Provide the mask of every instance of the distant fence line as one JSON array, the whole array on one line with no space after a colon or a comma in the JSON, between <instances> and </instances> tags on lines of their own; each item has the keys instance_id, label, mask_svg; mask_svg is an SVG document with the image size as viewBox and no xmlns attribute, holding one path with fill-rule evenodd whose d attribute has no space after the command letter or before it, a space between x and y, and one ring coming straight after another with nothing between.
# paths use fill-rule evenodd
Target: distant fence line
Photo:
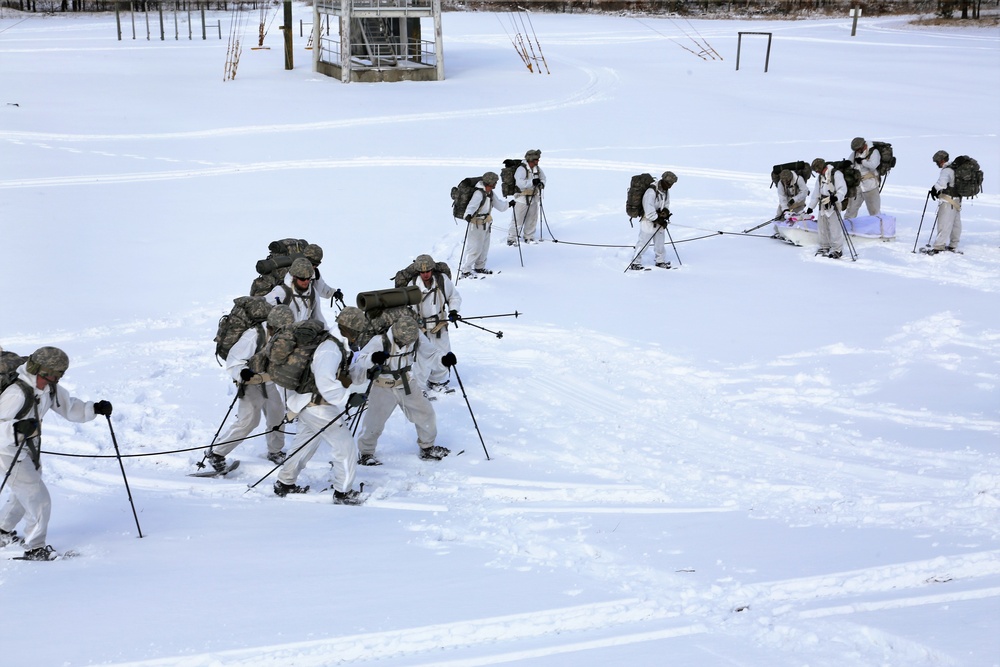
<instances>
[{"instance_id":1,"label":"distant fence line","mask_svg":"<svg viewBox=\"0 0 1000 667\"><path fill-rule=\"evenodd\" d=\"M442 0L443 9L451 11L517 11L521 9L553 13L609 13L678 14L695 17L702 16L715 18L753 16L776 18L813 14L845 15L850 8L860 6L866 16L893 14L922 14L933 13L939 16L978 18L981 7L1000 7L1000 0L683 0ZM0 6L27 12L112 12L117 5L119 10L140 12L164 10L185 11L199 10L228 11L237 6L253 9L281 4L279 0L97 0L0 0Z\"/></svg>"}]
</instances>

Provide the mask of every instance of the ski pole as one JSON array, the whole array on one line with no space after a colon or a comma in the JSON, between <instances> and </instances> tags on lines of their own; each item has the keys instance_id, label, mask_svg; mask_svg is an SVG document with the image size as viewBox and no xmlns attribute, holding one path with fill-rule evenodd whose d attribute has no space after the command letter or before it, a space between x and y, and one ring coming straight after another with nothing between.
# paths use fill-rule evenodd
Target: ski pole
<instances>
[{"instance_id":1,"label":"ski pole","mask_svg":"<svg viewBox=\"0 0 1000 667\"><path fill-rule=\"evenodd\" d=\"M464 253L469 232L472 223L467 221L467 227L464 239L463 240L462 249L460 254L459 269L458 274L454 282L457 283L461 279L461 275L462 271L461 269L464 257Z\"/></svg>"},{"instance_id":2,"label":"ski pole","mask_svg":"<svg viewBox=\"0 0 1000 667\"><path fill-rule=\"evenodd\" d=\"M362 414L366 408L369 395L375 379L381 371L383 367L376 365L371 368L373 372L368 385L364 393L365 401L359 408L359 410L355 413L351 427L352 431L352 436L356 434L360 419Z\"/></svg>"},{"instance_id":3,"label":"ski pole","mask_svg":"<svg viewBox=\"0 0 1000 667\"><path fill-rule=\"evenodd\" d=\"M473 323L467 322L468 325L492 334L496 336L500 340L503 336L503 331L494 331ZM460 322L465 322L464 318L455 321L456 328Z\"/></svg>"},{"instance_id":4,"label":"ski pole","mask_svg":"<svg viewBox=\"0 0 1000 667\"><path fill-rule=\"evenodd\" d=\"M1 494L12 472L13 468L17 463L20 454L24 447L27 440L27 437L21 439L20 443L18 445L10 466L9 466L2 483L0 483L0 492ZM15 444L18 440L18 432L14 431Z\"/></svg>"},{"instance_id":5,"label":"ski pole","mask_svg":"<svg viewBox=\"0 0 1000 667\"><path fill-rule=\"evenodd\" d=\"M508 313L489 315L462 317L461 320L463 321L479 319L483 319L505 317L512 316L516 318L523 313L518 312L517 310L512 313Z\"/></svg>"},{"instance_id":6,"label":"ski pole","mask_svg":"<svg viewBox=\"0 0 1000 667\"><path fill-rule=\"evenodd\" d=\"M105 415L108 425L115 452L119 463L130 504L138 531L138 537L141 538L143 537L127 478L116 437L111 422L110 415Z\"/></svg>"},{"instance_id":7,"label":"ski pole","mask_svg":"<svg viewBox=\"0 0 1000 667\"><path fill-rule=\"evenodd\" d=\"M917 245L919 241L919 237L927 207L929 202L930 196L930 192L929 190L925 198L925 202L914 244L913 250L911 252L916 254Z\"/></svg>"},{"instance_id":8,"label":"ski pole","mask_svg":"<svg viewBox=\"0 0 1000 667\"><path fill-rule=\"evenodd\" d=\"M199 469L206 467L204 462L209 455L213 453L213 447L224 425L232 411L237 400L240 396L243 385L241 382L235 396L216 432L202 459L195 466Z\"/></svg>"},{"instance_id":9,"label":"ski pole","mask_svg":"<svg viewBox=\"0 0 1000 667\"><path fill-rule=\"evenodd\" d=\"M524 268L523 255L520 242L524 221L523 219L520 227L517 222L516 209L516 202L515 207L511 209L515 228L515 240L518 250L521 268ZM524 218L526 218L528 210L526 207ZM528 197L528 207L530 207L530 197Z\"/></svg>"},{"instance_id":10,"label":"ski pole","mask_svg":"<svg viewBox=\"0 0 1000 667\"><path fill-rule=\"evenodd\" d=\"M664 228L663 228L667 235L673 248L679 266L682 266L682 263L680 259L677 251L676 246L669 231L668 225L664 225Z\"/></svg>"},{"instance_id":11,"label":"ski pole","mask_svg":"<svg viewBox=\"0 0 1000 667\"><path fill-rule=\"evenodd\" d=\"M638 260L649 245L652 241L655 236L655 232L647 241L638 252L632 259L629 264L623 272L626 273L632 266Z\"/></svg>"},{"instance_id":12,"label":"ski pole","mask_svg":"<svg viewBox=\"0 0 1000 667\"><path fill-rule=\"evenodd\" d=\"M777 216L771 219L757 225L748 229L743 230L742 234L747 234L779 220L783 215L779 213Z\"/></svg>"},{"instance_id":13,"label":"ski pole","mask_svg":"<svg viewBox=\"0 0 1000 667\"><path fill-rule=\"evenodd\" d=\"M940 207L935 217L934 222L932 225L925 247L929 247L932 245L932 241L934 236L934 232L939 218L940 212Z\"/></svg>"},{"instance_id":14,"label":"ski pole","mask_svg":"<svg viewBox=\"0 0 1000 667\"><path fill-rule=\"evenodd\" d=\"M286 462L292 458L307 445L310 443L349 411L350 407L345 407L345 409L331 420L292 452L285 460ZM247 490L244 494L255 488L259 484L285 464L284 462L276 465L262 477L253 484L248 486Z\"/></svg>"},{"instance_id":15,"label":"ski pole","mask_svg":"<svg viewBox=\"0 0 1000 667\"><path fill-rule=\"evenodd\" d=\"M458 381L464 399L468 408L475 428L484 450L487 460L491 460L487 449L476 420L461 379L455 363L449 369L454 370L456 378Z\"/></svg>"},{"instance_id":16,"label":"ski pole","mask_svg":"<svg viewBox=\"0 0 1000 667\"><path fill-rule=\"evenodd\" d=\"M837 205L833 204L836 213L842 230L844 235L845 243L849 251L852 261L857 261L857 254L843 218Z\"/></svg>"}]
</instances>

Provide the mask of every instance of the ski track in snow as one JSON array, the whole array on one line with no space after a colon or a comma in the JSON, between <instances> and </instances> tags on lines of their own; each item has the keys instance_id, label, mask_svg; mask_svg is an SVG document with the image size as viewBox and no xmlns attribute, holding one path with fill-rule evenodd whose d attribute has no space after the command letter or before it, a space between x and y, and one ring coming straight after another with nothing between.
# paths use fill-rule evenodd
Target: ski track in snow
<instances>
[{"instance_id":1,"label":"ski track in snow","mask_svg":"<svg viewBox=\"0 0 1000 667\"><path fill-rule=\"evenodd\" d=\"M417 468L415 458L374 469L359 469L359 479L373 485L368 507L343 511L397 511L426 549L446 549L461 543L494 554L494 565L566 567L611 582L629 582L624 589L639 599L328 639L123 664L146 665L278 665L294 656L297 665L361 662L404 656L419 662L431 649L490 646L485 656L419 664L484 665L649 641L663 641L711 631L748 633L765 646L779 632L784 643L811 642L808 624L880 609L895 609L1000 596L1000 551L983 551L775 581L704 581L630 557L596 541L587 526L598 516L727 514L781 518L795 525L876 525L950 530L994 538L1000 524L1000 474L995 461L969 451L931 452L893 442L855 443L853 432L786 419L781 408L763 413L754 408L761 395L779 396L787 384L790 403L809 401L848 413L855 402L828 390L815 394L803 390L794 359L779 359L747 377L755 389L748 393L721 368L702 368L655 349L644 352L666 380L655 384L642 369L629 379L610 375L637 352L630 341L580 331L552 346L552 329L519 324L516 346L464 353L465 382L493 457L530 464L540 462L529 443L547 439L545 461L554 474L550 482L460 473L447 465ZM154 451L203 443L214 426L178 416L182 410L167 397L182 389L173 379L213 374L200 340L168 339L143 346L109 343L125 332L163 324L139 322L89 333L105 360L125 365L114 377L133 377L127 385L93 388L122 396L115 414L116 432L129 451ZM245 465L229 479L195 480L183 476L200 456L184 453L148 459L126 459L131 487L136 494L271 502L269 481L247 494L247 486L273 467L251 453L262 449L259 439L236 450ZM118 493L114 461L49 458L51 481L75 493ZM879 406L867 408L873 418L907 422L925 428L957 427L1000 432L998 421L958 419L928 411L912 414ZM524 421L524 432L497 443L488 425L501 422L512 392L551 396ZM56 421L47 450L108 454L105 435ZM463 400L454 394L436 403L451 438L467 442L464 456L481 456ZM888 645L927 658L927 648L888 635L873 643L871 627L851 625L839 628L839 638L856 637L869 656ZM656 414L667 421L661 446L635 448L623 431L626 424L649 421ZM884 343L906 360L906 339L922 340L927 327L962 326L945 314L935 322L916 322ZM730 628L733 611L747 608L772 621L770 627ZM515 385L480 391L493 374L508 373L513 366L525 377ZM321 452L304 472L306 481L321 489L328 469ZM546 645L533 651L505 651L503 641L542 637ZM546 528L555 516L579 529L574 540ZM995 344L971 338L960 342L985 355L997 355ZM329 493L287 497L284 502L330 503ZM606 635L588 642L563 633L599 631ZM207 319L205 313L172 321L189 327ZM984 473L970 480L962 474L978 460ZM385 433L391 443L401 425L398 414ZM604 450L588 454L578 443L604 443ZM603 358L587 359L598 336ZM947 581L962 585L960 590L938 591ZM797 452L781 445L790 439L801 442ZM559 417L568 411L579 416L572 424ZM775 372L790 363L789 376ZM549 344L544 360L536 351ZM760 434L749 437L748 424Z\"/></svg>"}]
</instances>

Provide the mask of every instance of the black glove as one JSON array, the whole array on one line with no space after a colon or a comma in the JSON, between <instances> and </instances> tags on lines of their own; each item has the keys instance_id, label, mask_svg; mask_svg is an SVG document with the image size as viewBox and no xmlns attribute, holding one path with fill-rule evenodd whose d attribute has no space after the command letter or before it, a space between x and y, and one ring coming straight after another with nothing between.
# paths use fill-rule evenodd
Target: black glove
<instances>
[{"instance_id":1,"label":"black glove","mask_svg":"<svg viewBox=\"0 0 1000 667\"><path fill-rule=\"evenodd\" d=\"M457 311L458 310L450 310L448 316L449 321L453 322L453 323L461 319L461 317Z\"/></svg>"},{"instance_id":2,"label":"black glove","mask_svg":"<svg viewBox=\"0 0 1000 667\"><path fill-rule=\"evenodd\" d=\"M836 194L832 192L829 196L830 205L831 204L835 204L838 202L838 198Z\"/></svg>"},{"instance_id":3,"label":"black glove","mask_svg":"<svg viewBox=\"0 0 1000 667\"><path fill-rule=\"evenodd\" d=\"M445 367L449 368L457 364L457 359L453 352L449 352L442 357L442 363Z\"/></svg>"},{"instance_id":4,"label":"black glove","mask_svg":"<svg viewBox=\"0 0 1000 667\"><path fill-rule=\"evenodd\" d=\"M95 415L101 415L109 417L112 415L112 411L113 407L110 401L104 400L99 400L94 405L94 409Z\"/></svg>"},{"instance_id":5,"label":"black glove","mask_svg":"<svg viewBox=\"0 0 1000 667\"><path fill-rule=\"evenodd\" d=\"M929 195L932 199L937 200L938 194L937 190L935 188L931 188L929 191Z\"/></svg>"},{"instance_id":6,"label":"black glove","mask_svg":"<svg viewBox=\"0 0 1000 667\"><path fill-rule=\"evenodd\" d=\"M805 212L808 215L813 213L813 209L811 208L807 208Z\"/></svg>"},{"instance_id":7,"label":"black glove","mask_svg":"<svg viewBox=\"0 0 1000 667\"><path fill-rule=\"evenodd\" d=\"M15 432L25 436L28 436L32 434L38 429L39 422L36 418L28 418L17 421L12 425Z\"/></svg>"},{"instance_id":8,"label":"black glove","mask_svg":"<svg viewBox=\"0 0 1000 667\"><path fill-rule=\"evenodd\" d=\"M470 222L470 224L472 220L472 216L471 214L467 214L464 219L468 222Z\"/></svg>"},{"instance_id":9,"label":"black glove","mask_svg":"<svg viewBox=\"0 0 1000 667\"><path fill-rule=\"evenodd\" d=\"M535 188L536 188L540 187L542 183L540 178L537 177L533 179L532 184Z\"/></svg>"},{"instance_id":10,"label":"black glove","mask_svg":"<svg viewBox=\"0 0 1000 667\"><path fill-rule=\"evenodd\" d=\"M388 360L389 356L386 352L380 350L372 353L370 357L373 364L379 366L383 365Z\"/></svg>"},{"instance_id":11,"label":"black glove","mask_svg":"<svg viewBox=\"0 0 1000 667\"><path fill-rule=\"evenodd\" d=\"M240 378L243 383L247 383L253 378L254 374L249 368L245 368L240 371Z\"/></svg>"},{"instance_id":12,"label":"black glove","mask_svg":"<svg viewBox=\"0 0 1000 667\"><path fill-rule=\"evenodd\" d=\"M342 289L337 288L333 294L333 298L336 300L343 301L344 293L340 290Z\"/></svg>"},{"instance_id":13,"label":"black glove","mask_svg":"<svg viewBox=\"0 0 1000 667\"><path fill-rule=\"evenodd\" d=\"M513 200L507 201L508 207L514 207L516 203L516 201L512 199Z\"/></svg>"},{"instance_id":14,"label":"black glove","mask_svg":"<svg viewBox=\"0 0 1000 667\"><path fill-rule=\"evenodd\" d=\"M355 392L351 393L347 401L347 408L353 408L358 407L364 404L367 398L364 394Z\"/></svg>"},{"instance_id":15,"label":"black glove","mask_svg":"<svg viewBox=\"0 0 1000 667\"><path fill-rule=\"evenodd\" d=\"M859 156L854 158L854 162L858 164L859 164L862 162L862 158Z\"/></svg>"}]
</instances>

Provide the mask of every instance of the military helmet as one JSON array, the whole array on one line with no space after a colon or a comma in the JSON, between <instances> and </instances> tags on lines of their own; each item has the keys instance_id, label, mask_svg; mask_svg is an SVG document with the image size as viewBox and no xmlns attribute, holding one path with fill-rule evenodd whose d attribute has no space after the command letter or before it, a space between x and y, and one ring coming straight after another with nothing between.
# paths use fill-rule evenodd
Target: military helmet
<instances>
[{"instance_id":1,"label":"military helmet","mask_svg":"<svg viewBox=\"0 0 1000 667\"><path fill-rule=\"evenodd\" d=\"M308 244L302 254L315 266L319 265L322 261L323 257L323 250L318 244Z\"/></svg>"},{"instance_id":2,"label":"military helmet","mask_svg":"<svg viewBox=\"0 0 1000 667\"><path fill-rule=\"evenodd\" d=\"M312 263L304 257L299 257L293 261L289 269L289 273L294 277L303 279L307 278L311 279L314 275L314 269Z\"/></svg>"},{"instance_id":3,"label":"military helmet","mask_svg":"<svg viewBox=\"0 0 1000 667\"><path fill-rule=\"evenodd\" d=\"M936 163L945 162L949 161L949 154L943 150L939 150L933 154L932 160Z\"/></svg>"},{"instance_id":4,"label":"military helmet","mask_svg":"<svg viewBox=\"0 0 1000 667\"><path fill-rule=\"evenodd\" d=\"M413 264L415 269L420 272L432 271L436 264L432 256L425 254L421 254L414 260Z\"/></svg>"},{"instance_id":5,"label":"military helmet","mask_svg":"<svg viewBox=\"0 0 1000 667\"><path fill-rule=\"evenodd\" d=\"M542 152L538 149L529 149L525 154L525 161L532 161L539 160Z\"/></svg>"},{"instance_id":6,"label":"military helmet","mask_svg":"<svg viewBox=\"0 0 1000 667\"><path fill-rule=\"evenodd\" d=\"M820 158L815 158L811 163L811 170L816 173L822 172L825 168L827 163L824 159Z\"/></svg>"},{"instance_id":7,"label":"military helmet","mask_svg":"<svg viewBox=\"0 0 1000 667\"><path fill-rule=\"evenodd\" d=\"M858 151L862 149L866 144L865 138L860 137L855 137L851 142L850 146L853 151Z\"/></svg>"},{"instance_id":8,"label":"military helmet","mask_svg":"<svg viewBox=\"0 0 1000 667\"><path fill-rule=\"evenodd\" d=\"M672 171L665 171L661 176L661 182L667 189L677 182L678 178Z\"/></svg>"},{"instance_id":9,"label":"military helmet","mask_svg":"<svg viewBox=\"0 0 1000 667\"><path fill-rule=\"evenodd\" d=\"M500 178L495 172L489 171L483 174L482 180L483 184L489 186L495 186Z\"/></svg>"},{"instance_id":10,"label":"military helmet","mask_svg":"<svg viewBox=\"0 0 1000 667\"><path fill-rule=\"evenodd\" d=\"M284 304L280 304L273 307L267 317L267 326L273 331L291 325L294 321L294 315L290 307Z\"/></svg>"},{"instance_id":11,"label":"military helmet","mask_svg":"<svg viewBox=\"0 0 1000 667\"><path fill-rule=\"evenodd\" d=\"M58 348L50 346L42 346L30 355L26 363L26 369L28 373L52 378L56 381L61 378L68 368L69 364L69 359L65 352Z\"/></svg>"},{"instance_id":12,"label":"military helmet","mask_svg":"<svg viewBox=\"0 0 1000 667\"><path fill-rule=\"evenodd\" d=\"M367 317L361 309L354 306L347 306L341 310L336 319L338 325L354 332L361 332L366 327L367 321Z\"/></svg>"},{"instance_id":13,"label":"military helmet","mask_svg":"<svg viewBox=\"0 0 1000 667\"><path fill-rule=\"evenodd\" d=\"M398 320L392 325L391 329L395 343L400 347L407 347L417 341L419 331L416 323L411 317L403 317Z\"/></svg>"},{"instance_id":14,"label":"military helmet","mask_svg":"<svg viewBox=\"0 0 1000 667\"><path fill-rule=\"evenodd\" d=\"M793 182L793 173L787 169L782 169L779 175L779 181L787 186Z\"/></svg>"}]
</instances>

